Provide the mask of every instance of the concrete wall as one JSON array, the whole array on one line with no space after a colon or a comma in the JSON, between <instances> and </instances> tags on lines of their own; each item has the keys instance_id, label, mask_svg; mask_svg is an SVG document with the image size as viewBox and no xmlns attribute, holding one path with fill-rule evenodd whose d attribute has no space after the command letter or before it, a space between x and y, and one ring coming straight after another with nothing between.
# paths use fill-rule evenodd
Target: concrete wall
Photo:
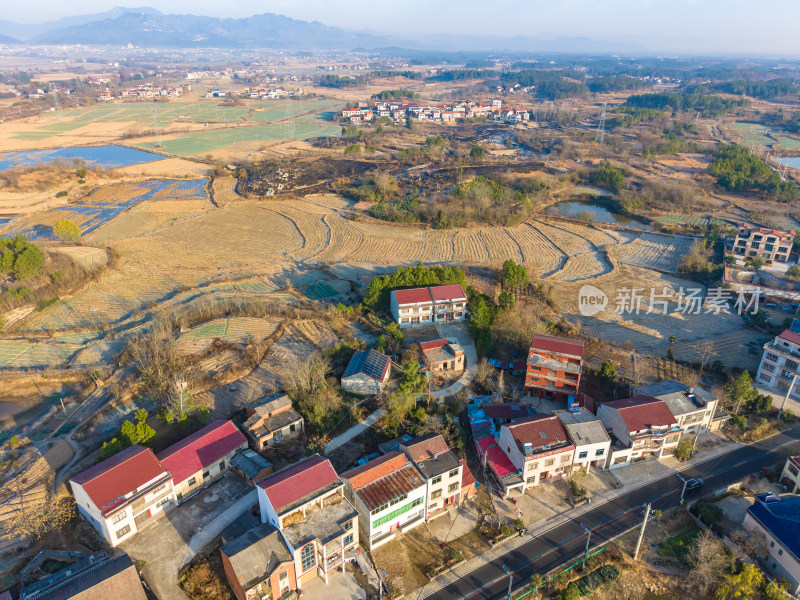
<instances>
[{"instance_id":1,"label":"concrete wall","mask_svg":"<svg viewBox=\"0 0 800 600\"><path fill-rule=\"evenodd\" d=\"M601 461L599 468L603 469L608 458L611 444L610 440L599 443L591 444L576 445L573 462L573 469L578 468L587 468L587 473L591 470L592 462ZM586 458L581 458L581 453L586 453ZM597 451L602 451L601 455L597 455Z\"/></svg>"},{"instance_id":2,"label":"concrete wall","mask_svg":"<svg viewBox=\"0 0 800 600\"><path fill-rule=\"evenodd\" d=\"M182 503L208 485L215 481L225 473L226 469L230 467L230 461L239 450L246 449L248 445L246 441L218 460L192 475L183 481L178 483L174 486L176 497L179 497L178 503ZM208 477L204 479L203 474L206 472L210 473ZM190 484L193 478L195 483Z\"/></svg>"}]
</instances>

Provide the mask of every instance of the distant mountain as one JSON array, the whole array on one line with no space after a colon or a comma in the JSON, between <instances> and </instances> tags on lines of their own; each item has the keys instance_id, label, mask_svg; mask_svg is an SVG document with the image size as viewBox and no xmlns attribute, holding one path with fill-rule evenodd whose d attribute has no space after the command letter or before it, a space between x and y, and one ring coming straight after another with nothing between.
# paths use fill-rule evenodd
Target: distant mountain
<instances>
[{"instance_id":1,"label":"distant mountain","mask_svg":"<svg viewBox=\"0 0 800 600\"><path fill-rule=\"evenodd\" d=\"M76 43L144 46L149 47L213 47L232 48L249 47L314 50L351 49L358 46L370 48L387 45L393 42L392 37L361 33L334 27L329 27L317 22L302 21L279 15L267 13L240 19L222 19L203 16L187 15L145 14L137 12L127 12L119 16L53 30L31 40L37 43L66 44Z\"/></svg>"},{"instance_id":2,"label":"distant mountain","mask_svg":"<svg viewBox=\"0 0 800 600\"><path fill-rule=\"evenodd\" d=\"M5 45L17 44L21 43L20 40L14 38L9 36L4 35L0 35L0 44L7 44Z\"/></svg>"},{"instance_id":3,"label":"distant mountain","mask_svg":"<svg viewBox=\"0 0 800 600\"><path fill-rule=\"evenodd\" d=\"M92 22L117 18L126 13L132 12L150 15L162 14L157 9L149 7L131 8L118 7L103 13L65 17L58 20L35 24L19 23L0 19L0 35L10 36L18 40L29 40L54 30L80 26Z\"/></svg>"}]
</instances>

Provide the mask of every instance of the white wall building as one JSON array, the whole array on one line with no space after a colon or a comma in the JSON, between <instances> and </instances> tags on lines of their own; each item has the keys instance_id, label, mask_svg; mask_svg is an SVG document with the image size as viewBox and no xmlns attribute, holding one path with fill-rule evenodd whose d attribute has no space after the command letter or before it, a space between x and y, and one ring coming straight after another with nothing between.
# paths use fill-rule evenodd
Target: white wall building
<instances>
[{"instance_id":1,"label":"white wall building","mask_svg":"<svg viewBox=\"0 0 800 600\"><path fill-rule=\"evenodd\" d=\"M575 448L574 458L572 464L572 469L579 468L585 468L588 474L592 467L604 469L610 454L611 440L603 424L595 415L583 408L579 408L576 410L558 411L554 414L559 418Z\"/></svg>"},{"instance_id":2,"label":"white wall building","mask_svg":"<svg viewBox=\"0 0 800 600\"><path fill-rule=\"evenodd\" d=\"M467 315L467 298L461 284L453 284L423 288L418 288L392 291L390 297L390 311L395 321L401 328L415 325L464 321Z\"/></svg>"}]
</instances>

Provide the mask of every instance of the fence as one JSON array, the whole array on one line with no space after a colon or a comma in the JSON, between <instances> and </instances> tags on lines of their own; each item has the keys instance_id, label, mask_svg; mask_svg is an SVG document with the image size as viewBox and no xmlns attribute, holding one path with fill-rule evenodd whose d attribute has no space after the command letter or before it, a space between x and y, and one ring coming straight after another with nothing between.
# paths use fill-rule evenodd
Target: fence
<instances>
[{"instance_id":1,"label":"fence","mask_svg":"<svg viewBox=\"0 0 800 600\"><path fill-rule=\"evenodd\" d=\"M538 587L543 587L555 579L562 574L568 572L577 566L583 563L585 559L582 557L581 559L551 576L551 577L544 579L542 585ZM539 589L540 588L531 589L525 592L520 595L514 596L514 600L522 600ZM590 553L586 558L590 558L602 552L607 548L601 547Z\"/></svg>"}]
</instances>

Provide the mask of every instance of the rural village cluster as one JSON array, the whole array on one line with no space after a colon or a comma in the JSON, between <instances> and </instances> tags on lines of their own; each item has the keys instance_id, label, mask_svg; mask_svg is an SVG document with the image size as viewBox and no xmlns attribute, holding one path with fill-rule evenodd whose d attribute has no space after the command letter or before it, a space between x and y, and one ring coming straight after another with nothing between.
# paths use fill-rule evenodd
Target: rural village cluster
<instances>
[{"instance_id":1,"label":"rural village cluster","mask_svg":"<svg viewBox=\"0 0 800 600\"><path fill-rule=\"evenodd\" d=\"M36 25L0 23L0 600L612 600L788 600L800 598L800 215L800 96L796 61L780 58L654 58L605 52L406 50L376 35L271 15L239 19L169 15L142 7Z\"/></svg>"}]
</instances>

